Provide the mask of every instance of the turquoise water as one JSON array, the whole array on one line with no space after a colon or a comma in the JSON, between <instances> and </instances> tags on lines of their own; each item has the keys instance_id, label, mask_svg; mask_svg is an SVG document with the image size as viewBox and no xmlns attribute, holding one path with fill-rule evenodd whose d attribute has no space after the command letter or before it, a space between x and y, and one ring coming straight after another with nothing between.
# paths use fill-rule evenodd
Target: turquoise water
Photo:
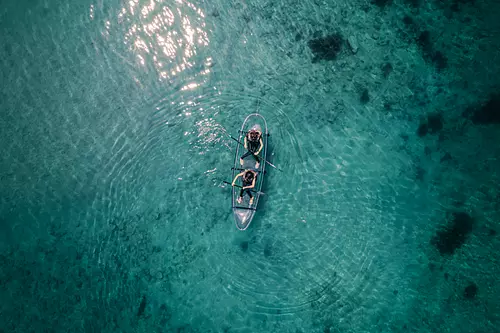
<instances>
[{"instance_id":1,"label":"turquoise water","mask_svg":"<svg viewBox=\"0 0 500 333\"><path fill-rule=\"evenodd\" d=\"M3 1L0 11L1 48L0 131L2 154L0 161L0 332L479 332L495 332L500 323L498 246L500 126L499 113L499 5L491 1L281 1L85 1L73 2L39 1ZM266 118L271 134L268 159L281 170L268 167L258 213L245 232L236 230L231 212L231 190L222 181L230 181L235 143L222 129L236 135L246 115L257 111ZM326 38L338 32L340 38Z\"/></svg>"}]
</instances>

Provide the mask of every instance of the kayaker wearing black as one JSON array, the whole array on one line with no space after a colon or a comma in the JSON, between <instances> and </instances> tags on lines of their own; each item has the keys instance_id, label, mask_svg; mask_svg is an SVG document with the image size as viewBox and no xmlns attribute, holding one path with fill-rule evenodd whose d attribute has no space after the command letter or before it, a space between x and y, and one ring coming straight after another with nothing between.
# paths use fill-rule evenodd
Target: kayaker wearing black
<instances>
[{"instance_id":1,"label":"kayaker wearing black","mask_svg":"<svg viewBox=\"0 0 500 333\"><path fill-rule=\"evenodd\" d=\"M256 172L252 170L246 170L236 175L232 183L232 186L235 186L235 183L238 178L238 177L242 176L242 188L240 192L240 194L237 200L238 203L241 203L245 192L249 195L250 199L249 204L252 205L253 203L253 196L251 192L251 189L255 187L256 180L257 176Z\"/></svg>"},{"instance_id":2,"label":"kayaker wearing black","mask_svg":"<svg viewBox=\"0 0 500 333\"><path fill-rule=\"evenodd\" d=\"M253 154L254 158L256 159L256 163L255 168L259 169L260 161L258 155L263 148L262 136L261 132L254 129L251 129L247 134L244 139L244 147L248 150L240 159L240 163L242 166L244 162L243 160L244 158Z\"/></svg>"}]
</instances>

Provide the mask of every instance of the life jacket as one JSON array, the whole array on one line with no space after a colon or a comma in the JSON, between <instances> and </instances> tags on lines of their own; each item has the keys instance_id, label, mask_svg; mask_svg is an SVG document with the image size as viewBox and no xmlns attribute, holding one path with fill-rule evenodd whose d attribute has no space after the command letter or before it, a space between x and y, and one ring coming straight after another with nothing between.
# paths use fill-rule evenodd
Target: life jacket
<instances>
[{"instance_id":1,"label":"life jacket","mask_svg":"<svg viewBox=\"0 0 500 333\"><path fill-rule=\"evenodd\" d=\"M251 140L249 135L247 135L247 146L249 151L253 153L253 152L257 152L260 147L260 141L261 135L260 133L255 141Z\"/></svg>"}]
</instances>

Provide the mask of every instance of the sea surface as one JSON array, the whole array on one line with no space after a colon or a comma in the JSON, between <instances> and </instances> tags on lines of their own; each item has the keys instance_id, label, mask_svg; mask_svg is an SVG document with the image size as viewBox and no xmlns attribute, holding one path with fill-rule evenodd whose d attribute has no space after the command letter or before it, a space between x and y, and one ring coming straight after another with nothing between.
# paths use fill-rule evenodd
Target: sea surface
<instances>
[{"instance_id":1,"label":"sea surface","mask_svg":"<svg viewBox=\"0 0 500 333\"><path fill-rule=\"evenodd\" d=\"M483 0L356 0L352 1L292 0L153 0L107 1L3 0L0 9L0 332L82 332L249 333L466 332L495 333L500 325L500 257L500 144L500 2ZM267 171L256 217L246 231L236 229L231 208L231 175L238 132L245 117L254 112L265 117L270 133Z\"/></svg>"}]
</instances>

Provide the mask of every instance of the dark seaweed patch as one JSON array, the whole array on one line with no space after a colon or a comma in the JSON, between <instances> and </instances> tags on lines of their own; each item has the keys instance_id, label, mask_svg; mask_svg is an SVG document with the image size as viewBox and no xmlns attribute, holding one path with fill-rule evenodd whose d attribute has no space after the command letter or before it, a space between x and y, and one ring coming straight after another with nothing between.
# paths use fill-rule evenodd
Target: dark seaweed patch
<instances>
[{"instance_id":1,"label":"dark seaweed patch","mask_svg":"<svg viewBox=\"0 0 500 333\"><path fill-rule=\"evenodd\" d=\"M427 118L427 120L430 132L434 134L441 130L443 127L443 119L441 115L439 114L429 114Z\"/></svg>"},{"instance_id":2,"label":"dark seaweed patch","mask_svg":"<svg viewBox=\"0 0 500 333\"><path fill-rule=\"evenodd\" d=\"M426 121L422 121L417 130L417 136L422 137L428 134L428 133L435 134L440 131L443 127L443 119L441 115L436 113L435 113L427 115Z\"/></svg>"},{"instance_id":3,"label":"dark seaweed patch","mask_svg":"<svg viewBox=\"0 0 500 333\"><path fill-rule=\"evenodd\" d=\"M474 109L468 109L464 115L468 115L472 112L471 119L474 124L500 124L500 94L495 94L490 96L490 99L484 104L478 108Z\"/></svg>"},{"instance_id":4,"label":"dark seaweed patch","mask_svg":"<svg viewBox=\"0 0 500 333\"><path fill-rule=\"evenodd\" d=\"M138 317L143 315L145 311L146 305L146 298L147 297L143 296L140 304L138 310L137 315Z\"/></svg>"},{"instance_id":5,"label":"dark seaweed patch","mask_svg":"<svg viewBox=\"0 0 500 333\"><path fill-rule=\"evenodd\" d=\"M464 212L454 212L452 218L449 224L440 229L432 239L431 244L435 246L442 255L449 255L454 254L454 252L464 244L468 236L472 231L474 223L473 218L468 214Z\"/></svg>"},{"instance_id":6,"label":"dark seaweed patch","mask_svg":"<svg viewBox=\"0 0 500 333\"><path fill-rule=\"evenodd\" d=\"M431 51L432 49L431 36L429 31L426 30L421 32L416 41L418 46L421 48L424 53L432 52Z\"/></svg>"},{"instance_id":7,"label":"dark seaweed patch","mask_svg":"<svg viewBox=\"0 0 500 333\"><path fill-rule=\"evenodd\" d=\"M392 0L372 0L372 3L379 7L383 8L384 7L391 4L392 2Z\"/></svg>"},{"instance_id":8,"label":"dark seaweed patch","mask_svg":"<svg viewBox=\"0 0 500 333\"><path fill-rule=\"evenodd\" d=\"M444 69L446 68L448 64L448 60L444 54L440 51L434 51L436 52L432 52L429 57L430 61L434 64L439 71Z\"/></svg>"},{"instance_id":9,"label":"dark seaweed patch","mask_svg":"<svg viewBox=\"0 0 500 333\"><path fill-rule=\"evenodd\" d=\"M344 43L344 39L342 37L339 33L337 33L324 37L320 37L313 39L308 42L308 45L313 53L314 57L312 62L314 63L320 60L324 60L328 61L335 60L337 56L342 49Z\"/></svg>"},{"instance_id":10,"label":"dark seaweed patch","mask_svg":"<svg viewBox=\"0 0 500 333\"><path fill-rule=\"evenodd\" d=\"M426 172L424 171L426 170L419 166L417 166L416 169L416 174L415 176L418 181L423 181Z\"/></svg>"},{"instance_id":11,"label":"dark seaweed patch","mask_svg":"<svg viewBox=\"0 0 500 333\"><path fill-rule=\"evenodd\" d=\"M444 69L447 67L448 61L445 55L440 51L434 49L430 32L427 30L423 30L419 35L416 40L417 45L421 48L423 57L426 61L431 63L435 65L435 66L439 71Z\"/></svg>"},{"instance_id":12,"label":"dark seaweed patch","mask_svg":"<svg viewBox=\"0 0 500 333\"><path fill-rule=\"evenodd\" d=\"M381 69L382 69L382 71L384 78L387 78L389 76L393 69L393 67L391 63L388 62L384 64Z\"/></svg>"},{"instance_id":13,"label":"dark seaweed patch","mask_svg":"<svg viewBox=\"0 0 500 333\"><path fill-rule=\"evenodd\" d=\"M407 26L413 26L415 24L414 19L407 15L406 14L403 18L403 23Z\"/></svg>"},{"instance_id":14,"label":"dark seaweed patch","mask_svg":"<svg viewBox=\"0 0 500 333\"><path fill-rule=\"evenodd\" d=\"M457 12L460 11L464 4L474 4L475 2L475 0L451 0L452 4L451 4L450 8L453 12ZM440 0L442 1L444 0Z\"/></svg>"},{"instance_id":15,"label":"dark seaweed patch","mask_svg":"<svg viewBox=\"0 0 500 333\"><path fill-rule=\"evenodd\" d=\"M365 104L369 102L370 100L369 92L368 89L365 88L362 93L360 97L360 99L361 103Z\"/></svg>"},{"instance_id":16,"label":"dark seaweed patch","mask_svg":"<svg viewBox=\"0 0 500 333\"><path fill-rule=\"evenodd\" d=\"M405 0L406 3L410 6L415 8L419 6L420 4L420 0Z\"/></svg>"},{"instance_id":17,"label":"dark seaweed patch","mask_svg":"<svg viewBox=\"0 0 500 333\"><path fill-rule=\"evenodd\" d=\"M417 130L417 134L420 138L421 137L425 136L428 132L428 127L427 123L421 123L418 128Z\"/></svg>"},{"instance_id":18,"label":"dark seaweed patch","mask_svg":"<svg viewBox=\"0 0 500 333\"><path fill-rule=\"evenodd\" d=\"M452 158L451 154L448 151L440 160L441 163L448 161L450 161Z\"/></svg>"},{"instance_id":19,"label":"dark seaweed patch","mask_svg":"<svg viewBox=\"0 0 500 333\"><path fill-rule=\"evenodd\" d=\"M478 290L478 288L476 284L472 282L464 289L464 297L467 299L473 299L476 297Z\"/></svg>"},{"instance_id":20,"label":"dark seaweed patch","mask_svg":"<svg viewBox=\"0 0 500 333\"><path fill-rule=\"evenodd\" d=\"M244 252L246 252L247 251L249 246L249 242L247 241L242 241L240 244L240 249Z\"/></svg>"},{"instance_id":21,"label":"dark seaweed patch","mask_svg":"<svg viewBox=\"0 0 500 333\"><path fill-rule=\"evenodd\" d=\"M264 256L266 257L270 257L272 254L272 248L271 244L267 243L264 248Z\"/></svg>"}]
</instances>

